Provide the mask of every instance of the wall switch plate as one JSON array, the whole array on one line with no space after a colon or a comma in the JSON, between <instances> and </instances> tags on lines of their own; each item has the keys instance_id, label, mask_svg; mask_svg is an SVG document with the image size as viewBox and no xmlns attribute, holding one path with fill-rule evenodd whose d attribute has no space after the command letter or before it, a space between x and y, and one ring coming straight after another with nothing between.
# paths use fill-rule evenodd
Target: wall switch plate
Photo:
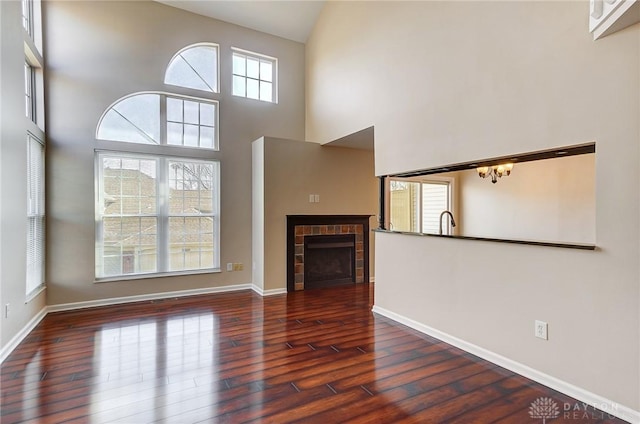
<instances>
[{"instance_id":1,"label":"wall switch plate","mask_svg":"<svg viewBox=\"0 0 640 424\"><path fill-rule=\"evenodd\" d=\"M234 269L233 263L227 263L226 270L229 271L233 271Z\"/></svg>"},{"instance_id":2,"label":"wall switch plate","mask_svg":"<svg viewBox=\"0 0 640 424\"><path fill-rule=\"evenodd\" d=\"M313 194L309 194L309 201L310 203L314 203L315 201L315 195Z\"/></svg>"},{"instance_id":3,"label":"wall switch plate","mask_svg":"<svg viewBox=\"0 0 640 424\"><path fill-rule=\"evenodd\" d=\"M547 340L548 340L548 325L547 323L542 321L536 320L535 323L535 336L542 339Z\"/></svg>"},{"instance_id":4,"label":"wall switch plate","mask_svg":"<svg viewBox=\"0 0 640 424\"><path fill-rule=\"evenodd\" d=\"M315 203L319 203L320 201L320 196L317 194L315 194L314 197L314 201Z\"/></svg>"}]
</instances>

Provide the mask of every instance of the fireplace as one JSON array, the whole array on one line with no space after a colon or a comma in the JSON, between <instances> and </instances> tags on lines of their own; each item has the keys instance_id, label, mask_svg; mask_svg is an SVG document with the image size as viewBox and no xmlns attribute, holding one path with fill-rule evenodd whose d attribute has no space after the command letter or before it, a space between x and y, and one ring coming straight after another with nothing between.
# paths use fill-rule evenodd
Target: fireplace
<instances>
[{"instance_id":1,"label":"fireplace","mask_svg":"<svg viewBox=\"0 0 640 424\"><path fill-rule=\"evenodd\" d=\"M305 288L313 288L352 283L356 283L356 249L355 234L313 235L304 237L304 282Z\"/></svg>"},{"instance_id":2,"label":"fireplace","mask_svg":"<svg viewBox=\"0 0 640 424\"><path fill-rule=\"evenodd\" d=\"M368 282L369 278L369 215L288 215L287 220L287 290L291 291L345 284L352 284Z\"/></svg>"}]
</instances>

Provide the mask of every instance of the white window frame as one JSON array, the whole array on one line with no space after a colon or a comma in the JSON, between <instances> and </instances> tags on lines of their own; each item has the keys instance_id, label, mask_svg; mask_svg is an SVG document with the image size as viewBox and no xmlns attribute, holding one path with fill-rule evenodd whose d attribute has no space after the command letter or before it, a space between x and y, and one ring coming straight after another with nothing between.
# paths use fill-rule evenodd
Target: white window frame
<instances>
[{"instance_id":1,"label":"white window frame","mask_svg":"<svg viewBox=\"0 0 640 424\"><path fill-rule=\"evenodd\" d=\"M95 269L95 281L100 282L128 280L173 275L185 275L205 273L220 272L220 161L213 159L200 159L192 157L171 156L154 154L103 150L95 150L95 212L96 216ZM156 217L157 221L156 256L156 271L152 272L125 273L106 276L104 272L103 231L103 207L105 200L102 187L103 178L102 157L126 158L156 161L156 197L157 201L155 214L144 215L150 217ZM181 216L189 217L189 214L170 214L169 205L168 163L172 160L193 163L200 163L213 164L215 168L214 188L212 186L213 198L213 211L209 214L192 215L199 217L211 217L213 221L213 249L214 253L213 262L213 267L182 270L178 271L170 271L169 246L169 218L176 216Z\"/></svg>"},{"instance_id":2,"label":"white window frame","mask_svg":"<svg viewBox=\"0 0 640 424\"><path fill-rule=\"evenodd\" d=\"M422 184L439 184L448 186L447 200L448 202L448 209L456 216L455 193L455 179L452 177L447 177L430 175L424 177L402 178L389 178L389 188L387 191L387 197L389 200L389 211L391 211L391 192L390 185L392 181L412 183L418 183L420 184L418 192L417 207L416 213L417 215L418 228L415 232L424 234L423 211L423 193ZM447 219L443 226L443 235L453 235L453 230L450 219ZM393 223L391 220L391 214L388 213L391 229L393 232Z\"/></svg>"},{"instance_id":3,"label":"white window frame","mask_svg":"<svg viewBox=\"0 0 640 424\"><path fill-rule=\"evenodd\" d=\"M35 71L33 66L25 59L24 67L25 99L25 116L33 122L37 123L36 91L35 78Z\"/></svg>"},{"instance_id":4,"label":"white window frame","mask_svg":"<svg viewBox=\"0 0 640 424\"><path fill-rule=\"evenodd\" d=\"M135 145L145 145L196 149L206 151L219 151L219 102L216 100L159 91L144 91L134 93L120 98L107 107L100 118L96 127L95 138L99 140L129 143ZM159 116L160 120L159 137L159 144L131 142L120 140L113 140L99 137L100 128L105 117L117 104L129 98L140 95L148 95L146 94L158 95L160 98L160 107ZM167 127L168 123L167 114L167 98L172 98L200 103L204 103L213 105L215 109L214 118L214 138L212 147L187 146L174 144L168 144L167 133Z\"/></svg>"},{"instance_id":5,"label":"white window frame","mask_svg":"<svg viewBox=\"0 0 640 424\"><path fill-rule=\"evenodd\" d=\"M21 0L22 12L22 21L23 27L28 35L32 38L34 38L34 5L32 0Z\"/></svg>"},{"instance_id":6,"label":"white window frame","mask_svg":"<svg viewBox=\"0 0 640 424\"><path fill-rule=\"evenodd\" d=\"M268 62L272 64L272 81L270 81L272 85L272 97L271 101L267 100L251 98L246 96L246 79L252 79L258 81L258 84L263 81L260 77L257 79L248 77L245 75L234 74L233 69L233 63L232 66L232 84L231 91L233 96L277 104L278 102L278 60L277 58L254 52L234 47L232 47L232 63L233 61L233 57L237 55L245 58L249 58L257 60L261 62ZM243 96L233 93L233 77L241 77L245 79L245 95ZM265 80L263 82L269 82Z\"/></svg>"},{"instance_id":7,"label":"white window frame","mask_svg":"<svg viewBox=\"0 0 640 424\"><path fill-rule=\"evenodd\" d=\"M29 132L27 138L27 186L28 190L27 205L27 225L29 229L37 227L41 230L42 238L38 239L37 232L32 234L30 229L27 233L26 271L25 292L28 300L45 289L45 247L46 243L45 212L45 146L43 141ZM32 166L34 162L33 158L36 154L40 156L39 162L42 167L35 169ZM35 246L31 250L28 246Z\"/></svg>"},{"instance_id":8,"label":"white window frame","mask_svg":"<svg viewBox=\"0 0 640 424\"><path fill-rule=\"evenodd\" d=\"M220 93L220 46L215 43L203 42L190 45L183 48L176 53L174 55L169 62L165 70L164 84L185 89L202 91L204 92L218 94L216 93ZM169 68L174 62L177 58L181 56L184 52L197 47L207 47L212 48L216 50L216 70L215 68L216 76L216 85L215 89L209 90L203 90L191 87L184 86L167 81L167 72ZM197 73L197 70L193 70Z\"/></svg>"}]
</instances>

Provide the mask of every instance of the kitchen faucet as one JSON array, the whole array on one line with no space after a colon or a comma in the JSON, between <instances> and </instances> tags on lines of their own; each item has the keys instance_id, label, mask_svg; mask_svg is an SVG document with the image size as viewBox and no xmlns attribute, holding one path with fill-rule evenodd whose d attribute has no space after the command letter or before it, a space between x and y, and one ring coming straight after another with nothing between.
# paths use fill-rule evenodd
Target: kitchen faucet
<instances>
[{"instance_id":1,"label":"kitchen faucet","mask_svg":"<svg viewBox=\"0 0 640 424\"><path fill-rule=\"evenodd\" d=\"M453 227L457 226L456 225L453 215L450 211L446 210L440 214L439 223L439 234L441 235L443 234L442 221L442 217L446 214L448 214L450 216L451 222L451 226Z\"/></svg>"}]
</instances>

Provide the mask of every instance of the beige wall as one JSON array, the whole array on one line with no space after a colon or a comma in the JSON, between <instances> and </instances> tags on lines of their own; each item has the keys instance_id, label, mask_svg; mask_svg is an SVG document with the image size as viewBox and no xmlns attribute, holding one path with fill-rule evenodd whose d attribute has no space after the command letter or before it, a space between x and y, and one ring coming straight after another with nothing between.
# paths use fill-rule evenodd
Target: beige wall
<instances>
[{"instance_id":1,"label":"beige wall","mask_svg":"<svg viewBox=\"0 0 640 424\"><path fill-rule=\"evenodd\" d=\"M264 158L264 194L263 224L264 258L257 257L256 267L264 266L256 275L263 274L264 290L286 289L286 215L343 214L348 215L367 214L371 215L370 228L376 228L377 200L377 181L373 173L373 151L324 146L314 143L268 138L254 142L254 158L261 154ZM375 247L371 235L370 256L370 276L373 276L373 254ZM319 194L320 203L309 203L309 194ZM254 197L259 201L260 192L255 192ZM254 237L254 243L259 240L260 234ZM257 214L254 219L261 219Z\"/></svg>"},{"instance_id":2,"label":"beige wall","mask_svg":"<svg viewBox=\"0 0 640 424\"><path fill-rule=\"evenodd\" d=\"M179 10L151 1L100 2L96 1L47 1L45 5L47 63L49 142L48 276L49 280L48 304L53 305L138 295L251 283L252 276L251 142L263 134L300 139L304 138L304 45ZM176 52L187 45L206 41L220 44L222 92L211 97L220 101L220 152L203 152L202 157L219 159L221 166L221 273L101 283L94 283L94 149L118 149L117 143L95 141L95 127L103 111L121 96L144 90L159 90L202 96L201 92L163 85L165 67ZM230 94L231 80L231 46L279 58L279 103L275 104L234 97ZM227 262L244 263L244 271L226 272Z\"/></svg>"},{"instance_id":3,"label":"beige wall","mask_svg":"<svg viewBox=\"0 0 640 424\"><path fill-rule=\"evenodd\" d=\"M492 184L489 178L481 180L475 170L458 172L458 190L460 191L459 222L463 235L512 239L584 243L595 244L595 155L576 156L523 163L517 164L509 177L500 178L496 184Z\"/></svg>"},{"instance_id":4,"label":"beige wall","mask_svg":"<svg viewBox=\"0 0 640 424\"><path fill-rule=\"evenodd\" d=\"M0 304L2 308L0 315L0 353L16 335L46 305L44 292L26 303L27 183L27 130L42 138L42 132L25 116L24 83L24 66L25 56L21 4L17 1L1 1L0 6L0 142ZM5 317L5 304L10 304L9 318Z\"/></svg>"},{"instance_id":5,"label":"beige wall","mask_svg":"<svg viewBox=\"0 0 640 424\"><path fill-rule=\"evenodd\" d=\"M307 139L324 142L371 124L375 125L376 175L381 175L593 141L597 143L596 179L596 252L393 234L376 234L376 305L636 410L640 410L639 222L640 179L639 122L640 41L638 25L594 42L587 29L588 2L328 2L307 45ZM533 337L535 319L548 321L550 338L547 342Z\"/></svg>"}]
</instances>

